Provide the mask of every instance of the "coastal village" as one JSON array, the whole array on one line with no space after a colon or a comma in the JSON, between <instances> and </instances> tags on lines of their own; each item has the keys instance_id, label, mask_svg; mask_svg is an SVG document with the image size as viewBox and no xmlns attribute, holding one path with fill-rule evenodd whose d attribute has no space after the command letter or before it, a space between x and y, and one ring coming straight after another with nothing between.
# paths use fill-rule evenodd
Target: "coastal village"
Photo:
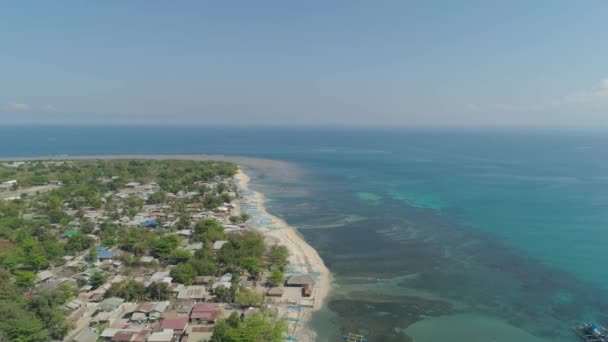
<instances>
[{"instance_id":1,"label":"coastal village","mask_svg":"<svg viewBox=\"0 0 608 342\"><path fill-rule=\"evenodd\" d=\"M263 234L248 224L249 215L240 211L241 188L234 176L241 172L236 165L225 162L163 161L49 161L5 162L0 167L0 175L5 177L0 185L0 264L2 287L0 300L8 300L12 294L23 313L0 310L0 340L92 342L173 342L250 340L257 341L311 340L303 328L312 311L319 308L318 272L314 271L306 254L289 245L289 241L273 233ZM36 314L41 323L15 329L10 325ZM46 322L39 304L41 297L46 301L46 310L52 310L58 322Z\"/></svg>"}]
</instances>

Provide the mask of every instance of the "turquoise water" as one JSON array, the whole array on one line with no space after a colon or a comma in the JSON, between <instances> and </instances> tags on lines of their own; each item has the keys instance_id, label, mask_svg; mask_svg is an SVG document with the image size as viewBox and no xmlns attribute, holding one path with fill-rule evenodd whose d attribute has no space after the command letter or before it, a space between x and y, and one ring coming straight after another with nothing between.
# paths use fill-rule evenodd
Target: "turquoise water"
<instances>
[{"instance_id":1,"label":"turquoise water","mask_svg":"<svg viewBox=\"0 0 608 342\"><path fill-rule=\"evenodd\" d=\"M342 331L364 332L373 341L444 341L448 337L460 341L577 341L568 329L574 320L591 319L606 323L608 269L602 265L608 240L608 136L599 133L419 131L234 129L162 128L4 128L0 128L0 156L73 154L174 153L212 153L270 158L290 162L275 169L249 165L249 172L254 176L252 187L267 194L269 211L294 224L320 253L335 276L337 287L326 308L314 318L313 326L320 332L321 341L337 341Z\"/></svg>"}]
</instances>

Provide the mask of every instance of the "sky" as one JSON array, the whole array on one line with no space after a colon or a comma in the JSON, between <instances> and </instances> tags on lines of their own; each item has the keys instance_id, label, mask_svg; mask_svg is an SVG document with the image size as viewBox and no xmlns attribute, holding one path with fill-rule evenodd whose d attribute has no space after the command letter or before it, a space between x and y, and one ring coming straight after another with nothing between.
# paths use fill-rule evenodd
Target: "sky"
<instances>
[{"instance_id":1,"label":"sky","mask_svg":"<svg viewBox=\"0 0 608 342\"><path fill-rule=\"evenodd\" d=\"M392 126L608 127L608 0L480 1L262 1L23 1L0 4L0 122L7 124L132 124L354 126Z\"/></svg>"}]
</instances>

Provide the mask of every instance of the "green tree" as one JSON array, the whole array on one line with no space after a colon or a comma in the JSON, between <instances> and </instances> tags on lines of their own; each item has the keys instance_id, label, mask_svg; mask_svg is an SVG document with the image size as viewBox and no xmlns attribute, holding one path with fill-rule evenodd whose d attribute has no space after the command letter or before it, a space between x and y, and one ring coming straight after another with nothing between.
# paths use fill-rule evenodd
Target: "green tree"
<instances>
[{"instance_id":1,"label":"green tree","mask_svg":"<svg viewBox=\"0 0 608 342\"><path fill-rule=\"evenodd\" d=\"M257 278L259 276L260 272L260 266L259 259L258 259L254 257L246 257L242 259L240 263L242 268L244 268L253 278Z\"/></svg>"},{"instance_id":2,"label":"green tree","mask_svg":"<svg viewBox=\"0 0 608 342\"><path fill-rule=\"evenodd\" d=\"M99 259L98 258L97 248L94 247L89 249L88 258L89 261L91 262L95 262Z\"/></svg>"},{"instance_id":3,"label":"green tree","mask_svg":"<svg viewBox=\"0 0 608 342\"><path fill-rule=\"evenodd\" d=\"M176 249L181 243L181 239L176 235L168 235L157 240L153 243L152 250L152 254L156 257L165 259L170 256L172 251Z\"/></svg>"},{"instance_id":4,"label":"green tree","mask_svg":"<svg viewBox=\"0 0 608 342\"><path fill-rule=\"evenodd\" d=\"M0 338L4 335L6 339L2 341L32 342L44 342L50 340L49 331L45 329L44 323L35 317L34 315L22 314L21 317L10 318L0 321L0 330L2 334Z\"/></svg>"},{"instance_id":5,"label":"green tree","mask_svg":"<svg viewBox=\"0 0 608 342\"><path fill-rule=\"evenodd\" d=\"M128 280L118 283L113 283L106 293L106 297L119 297L124 299L127 301L134 301L145 300L148 294L147 290L143 283L133 280Z\"/></svg>"},{"instance_id":6,"label":"green tree","mask_svg":"<svg viewBox=\"0 0 608 342\"><path fill-rule=\"evenodd\" d=\"M89 281L89 285L90 285L95 289L102 285L106 282L106 276L99 272L95 272L90 278Z\"/></svg>"},{"instance_id":7,"label":"green tree","mask_svg":"<svg viewBox=\"0 0 608 342\"><path fill-rule=\"evenodd\" d=\"M107 248L111 248L115 246L116 246L117 242L116 238L112 236L108 236L102 239L102 245Z\"/></svg>"},{"instance_id":8,"label":"green tree","mask_svg":"<svg viewBox=\"0 0 608 342\"><path fill-rule=\"evenodd\" d=\"M173 279L174 280L179 283L190 285L193 279L196 275L196 271L193 266L189 263L182 263L175 266L171 268L170 274Z\"/></svg>"},{"instance_id":9,"label":"green tree","mask_svg":"<svg viewBox=\"0 0 608 342\"><path fill-rule=\"evenodd\" d=\"M269 249L266 255L269 270L270 269L277 268L283 270L288 265L289 261L288 261L290 254L288 247L277 245L272 245Z\"/></svg>"},{"instance_id":10,"label":"green tree","mask_svg":"<svg viewBox=\"0 0 608 342\"><path fill-rule=\"evenodd\" d=\"M31 253L31 254L27 259L29 267L35 271L38 271L47 268L49 264L48 260L45 256L38 253Z\"/></svg>"},{"instance_id":11,"label":"green tree","mask_svg":"<svg viewBox=\"0 0 608 342\"><path fill-rule=\"evenodd\" d=\"M68 283L63 283L58 286L57 291L61 292L62 296L66 298L66 300L69 300L73 298L78 295L78 289L74 286Z\"/></svg>"},{"instance_id":12,"label":"green tree","mask_svg":"<svg viewBox=\"0 0 608 342\"><path fill-rule=\"evenodd\" d=\"M230 289L229 289L222 285L220 285L213 290L213 293L217 302L225 302L229 303L232 302L233 298Z\"/></svg>"},{"instance_id":13,"label":"green tree","mask_svg":"<svg viewBox=\"0 0 608 342\"><path fill-rule=\"evenodd\" d=\"M236 297L237 303L242 306L258 306L262 304L263 298L262 294L250 289L242 288L238 293Z\"/></svg>"},{"instance_id":14,"label":"green tree","mask_svg":"<svg viewBox=\"0 0 608 342\"><path fill-rule=\"evenodd\" d=\"M15 285L11 278L11 274L6 270L0 268L0 303L4 301L13 301L21 295L21 291Z\"/></svg>"},{"instance_id":15,"label":"green tree","mask_svg":"<svg viewBox=\"0 0 608 342\"><path fill-rule=\"evenodd\" d=\"M287 325L285 321L279 319L274 315L267 311L261 311L246 318L241 322L233 320L220 320L216 325L211 340L213 342L239 342L243 341L254 342L278 342L284 340L284 336L287 332Z\"/></svg>"},{"instance_id":16,"label":"green tree","mask_svg":"<svg viewBox=\"0 0 608 342\"><path fill-rule=\"evenodd\" d=\"M183 249L176 249L172 251L171 252L169 258L170 259L175 263L184 263L189 261L192 257L192 255L190 251Z\"/></svg>"},{"instance_id":17,"label":"green tree","mask_svg":"<svg viewBox=\"0 0 608 342\"><path fill-rule=\"evenodd\" d=\"M190 228L191 222L190 214L186 212L184 212L180 214L177 224L178 229L184 230Z\"/></svg>"},{"instance_id":18,"label":"green tree","mask_svg":"<svg viewBox=\"0 0 608 342\"><path fill-rule=\"evenodd\" d=\"M277 286L283 283L284 281L284 276L283 272L278 269L273 269L275 270L272 270L270 275L268 278L268 283L272 286Z\"/></svg>"},{"instance_id":19,"label":"green tree","mask_svg":"<svg viewBox=\"0 0 608 342\"><path fill-rule=\"evenodd\" d=\"M34 272L21 270L18 270L14 272L15 282L20 287L24 288L28 287L32 285L36 277L36 275Z\"/></svg>"},{"instance_id":20,"label":"green tree","mask_svg":"<svg viewBox=\"0 0 608 342\"><path fill-rule=\"evenodd\" d=\"M168 300L172 294L169 288L167 283L163 282L152 282L146 289L146 294L151 300L160 301Z\"/></svg>"},{"instance_id":21,"label":"green tree","mask_svg":"<svg viewBox=\"0 0 608 342\"><path fill-rule=\"evenodd\" d=\"M83 219L81 225L80 229L83 234L90 234L94 231L95 227L95 225L91 220L87 219Z\"/></svg>"},{"instance_id":22,"label":"green tree","mask_svg":"<svg viewBox=\"0 0 608 342\"><path fill-rule=\"evenodd\" d=\"M221 223L214 219L204 219L197 222L194 227L194 233L200 235L207 233L210 229L215 228L222 229L223 231L223 227Z\"/></svg>"},{"instance_id":23,"label":"green tree","mask_svg":"<svg viewBox=\"0 0 608 342\"><path fill-rule=\"evenodd\" d=\"M197 275L207 276L210 275L215 275L218 271L218 267L216 263L211 260L205 259L196 259L191 261L191 263L195 269Z\"/></svg>"},{"instance_id":24,"label":"green tree","mask_svg":"<svg viewBox=\"0 0 608 342\"><path fill-rule=\"evenodd\" d=\"M69 253L80 252L92 247L96 241L94 239L88 236L81 234L79 234L74 236L69 239L65 246L65 250Z\"/></svg>"},{"instance_id":25,"label":"green tree","mask_svg":"<svg viewBox=\"0 0 608 342\"><path fill-rule=\"evenodd\" d=\"M149 196L148 201L147 199L148 204L160 204L165 202L167 197L167 193L165 191L161 190L159 190Z\"/></svg>"}]
</instances>

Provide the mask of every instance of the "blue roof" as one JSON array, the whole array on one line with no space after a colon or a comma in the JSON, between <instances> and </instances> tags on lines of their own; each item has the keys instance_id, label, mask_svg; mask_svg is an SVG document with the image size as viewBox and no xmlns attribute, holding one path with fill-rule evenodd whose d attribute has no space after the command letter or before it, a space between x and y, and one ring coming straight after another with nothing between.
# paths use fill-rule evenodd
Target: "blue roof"
<instances>
[{"instance_id":1,"label":"blue roof","mask_svg":"<svg viewBox=\"0 0 608 342\"><path fill-rule=\"evenodd\" d=\"M157 220L155 219L151 219L139 223L139 226L142 227L157 227L159 224Z\"/></svg>"},{"instance_id":2,"label":"blue roof","mask_svg":"<svg viewBox=\"0 0 608 342\"><path fill-rule=\"evenodd\" d=\"M113 256L113 252L109 250L104 247L99 246L97 247L96 247L98 258L103 259L111 259Z\"/></svg>"}]
</instances>

